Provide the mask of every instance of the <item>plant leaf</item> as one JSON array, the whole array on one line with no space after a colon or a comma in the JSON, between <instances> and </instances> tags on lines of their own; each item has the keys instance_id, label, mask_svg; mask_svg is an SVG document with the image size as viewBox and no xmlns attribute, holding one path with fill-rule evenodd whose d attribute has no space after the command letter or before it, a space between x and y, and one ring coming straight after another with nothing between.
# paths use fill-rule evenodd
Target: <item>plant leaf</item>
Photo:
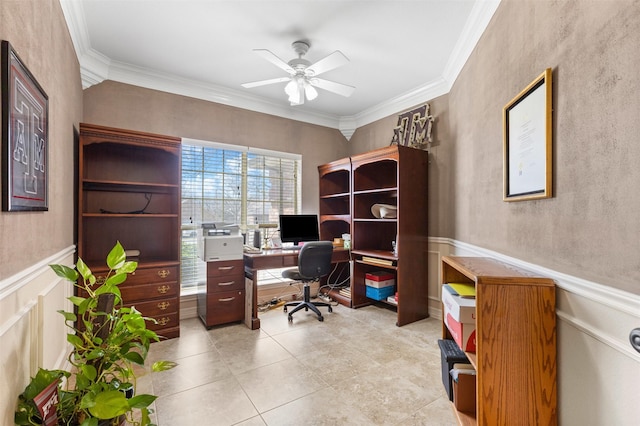
<instances>
[{"instance_id":1,"label":"plant leaf","mask_svg":"<svg viewBox=\"0 0 640 426\"><path fill-rule=\"evenodd\" d=\"M128 274L133 272L137 269L138 263L139 262L131 261L126 261L122 266L122 267L118 269L117 273L123 273Z\"/></svg>"},{"instance_id":2,"label":"plant leaf","mask_svg":"<svg viewBox=\"0 0 640 426\"><path fill-rule=\"evenodd\" d=\"M100 419L110 419L115 418L131 410L130 409L129 403L123 392L116 390L111 390L109 391L101 392L96 395L94 400L95 404L89 408L89 412L94 416Z\"/></svg>"},{"instance_id":3,"label":"plant leaf","mask_svg":"<svg viewBox=\"0 0 640 426\"><path fill-rule=\"evenodd\" d=\"M104 355L104 351L100 348L96 348L86 353L86 358L87 360L91 360L103 357Z\"/></svg>"},{"instance_id":4,"label":"plant leaf","mask_svg":"<svg viewBox=\"0 0 640 426\"><path fill-rule=\"evenodd\" d=\"M135 352L129 352L124 355L124 358L136 364L140 365L144 365L144 359L139 353Z\"/></svg>"},{"instance_id":5,"label":"plant leaf","mask_svg":"<svg viewBox=\"0 0 640 426\"><path fill-rule=\"evenodd\" d=\"M116 270L123 266L126 260L126 257L124 249L118 240L115 245L108 254L106 262L110 269Z\"/></svg>"},{"instance_id":6,"label":"plant leaf","mask_svg":"<svg viewBox=\"0 0 640 426\"><path fill-rule=\"evenodd\" d=\"M116 273L110 276L104 283L111 286L115 286L122 283L123 282L127 279L127 274L125 273L116 272Z\"/></svg>"},{"instance_id":7,"label":"plant leaf","mask_svg":"<svg viewBox=\"0 0 640 426\"><path fill-rule=\"evenodd\" d=\"M141 394L133 397L129 399L129 406L132 408L136 408L140 409L148 407L152 403L157 399L157 396L146 394Z\"/></svg>"},{"instance_id":8,"label":"plant leaf","mask_svg":"<svg viewBox=\"0 0 640 426\"><path fill-rule=\"evenodd\" d=\"M155 372L159 372L168 370L176 367L178 364L172 361L168 361L164 360L162 361L158 361L153 363L152 366L152 371Z\"/></svg>"},{"instance_id":9,"label":"plant leaf","mask_svg":"<svg viewBox=\"0 0 640 426\"><path fill-rule=\"evenodd\" d=\"M77 296L71 296L67 298L75 305L78 306L85 300L85 298Z\"/></svg>"},{"instance_id":10,"label":"plant leaf","mask_svg":"<svg viewBox=\"0 0 640 426\"><path fill-rule=\"evenodd\" d=\"M49 265L52 269L59 277L64 278L72 282L76 282L78 278L78 272L73 269L67 266L54 264L55 265Z\"/></svg>"},{"instance_id":11,"label":"plant leaf","mask_svg":"<svg viewBox=\"0 0 640 426\"><path fill-rule=\"evenodd\" d=\"M76 268L85 281L88 280L90 285L94 284L96 280L90 269L84 262L80 257L76 263Z\"/></svg>"},{"instance_id":12,"label":"plant leaf","mask_svg":"<svg viewBox=\"0 0 640 426\"><path fill-rule=\"evenodd\" d=\"M74 322L77 320L77 316L73 313L72 312L68 312L61 310L56 311L58 312L64 316L65 321L70 321Z\"/></svg>"},{"instance_id":13,"label":"plant leaf","mask_svg":"<svg viewBox=\"0 0 640 426\"><path fill-rule=\"evenodd\" d=\"M83 344L83 342L81 338L74 334L67 334L67 341L76 347L81 347Z\"/></svg>"},{"instance_id":14,"label":"plant leaf","mask_svg":"<svg viewBox=\"0 0 640 426\"><path fill-rule=\"evenodd\" d=\"M97 375L97 371L95 367L91 365L87 364L83 364L80 368L83 373L89 380L93 381L96 379Z\"/></svg>"}]
</instances>

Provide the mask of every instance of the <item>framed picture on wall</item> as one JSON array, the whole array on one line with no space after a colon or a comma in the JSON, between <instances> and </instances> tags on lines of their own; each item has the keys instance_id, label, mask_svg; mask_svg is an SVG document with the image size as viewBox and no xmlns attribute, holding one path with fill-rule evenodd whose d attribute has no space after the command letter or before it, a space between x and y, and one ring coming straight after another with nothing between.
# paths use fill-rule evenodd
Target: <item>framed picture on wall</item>
<instances>
[{"instance_id":1,"label":"framed picture on wall","mask_svg":"<svg viewBox=\"0 0 640 426\"><path fill-rule=\"evenodd\" d=\"M2 115L2 211L48 211L48 97L44 91L13 49L9 42L2 40L1 45L1 91Z\"/></svg>"},{"instance_id":2,"label":"framed picture on wall","mask_svg":"<svg viewBox=\"0 0 640 426\"><path fill-rule=\"evenodd\" d=\"M549 67L506 105L503 111L504 143L504 201L515 201L548 198L552 195L552 71Z\"/></svg>"}]
</instances>

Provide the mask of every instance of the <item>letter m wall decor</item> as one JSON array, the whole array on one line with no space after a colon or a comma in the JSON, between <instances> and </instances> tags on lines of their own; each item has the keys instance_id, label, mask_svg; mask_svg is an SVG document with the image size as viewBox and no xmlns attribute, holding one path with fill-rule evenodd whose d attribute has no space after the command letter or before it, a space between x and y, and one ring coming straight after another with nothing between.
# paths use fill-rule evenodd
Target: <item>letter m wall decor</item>
<instances>
[{"instance_id":1,"label":"letter m wall decor","mask_svg":"<svg viewBox=\"0 0 640 426\"><path fill-rule=\"evenodd\" d=\"M48 211L48 97L8 42L3 40L1 44L1 95L2 117L2 211Z\"/></svg>"}]
</instances>

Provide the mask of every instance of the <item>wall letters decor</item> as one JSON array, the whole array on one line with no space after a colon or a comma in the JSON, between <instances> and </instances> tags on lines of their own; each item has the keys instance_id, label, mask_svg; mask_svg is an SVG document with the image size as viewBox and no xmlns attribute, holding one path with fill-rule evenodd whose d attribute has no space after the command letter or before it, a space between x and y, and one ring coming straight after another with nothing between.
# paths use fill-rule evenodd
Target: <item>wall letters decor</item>
<instances>
[{"instance_id":1,"label":"wall letters decor","mask_svg":"<svg viewBox=\"0 0 640 426\"><path fill-rule=\"evenodd\" d=\"M425 105L403 113L398 116L398 123L394 130L393 138L390 145L400 145L412 147L420 149L428 149L432 140L431 136L432 126L434 119L429 110L429 103Z\"/></svg>"},{"instance_id":2,"label":"wall letters decor","mask_svg":"<svg viewBox=\"0 0 640 426\"><path fill-rule=\"evenodd\" d=\"M48 190L47 186L48 166L48 97L13 49L8 41L3 40L1 46L2 135L2 211L48 211Z\"/></svg>"}]
</instances>

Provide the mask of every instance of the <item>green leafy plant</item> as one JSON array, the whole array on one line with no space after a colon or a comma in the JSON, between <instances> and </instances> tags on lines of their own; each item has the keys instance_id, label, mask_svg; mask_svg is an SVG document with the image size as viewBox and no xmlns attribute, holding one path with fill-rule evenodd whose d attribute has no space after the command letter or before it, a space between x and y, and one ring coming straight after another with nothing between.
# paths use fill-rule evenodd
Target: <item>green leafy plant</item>
<instances>
[{"instance_id":1,"label":"green leafy plant","mask_svg":"<svg viewBox=\"0 0 640 426\"><path fill-rule=\"evenodd\" d=\"M157 397L153 395L135 394L136 378L135 365L143 366L151 343L160 339L154 331L147 329L146 322L155 320L144 316L133 307L124 307L119 287L137 267L137 262L127 261L124 249L118 241L108 255L106 261L109 271L104 280L99 283L89 267L80 258L73 269L64 265L49 265L57 275L74 283L79 290L76 295L69 298L75 307L76 312L58 311L64 316L65 324L73 330L66 336L73 349L69 356L72 371L40 369L18 398L18 407L15 414L15 423L19 425L40 425L42 421L33 398L54 381L62 379L67 383L60 387L56 409L59 425L98 426L104 424L119 424L125 417L128 424L150 426L149 407ZM163 371L174 367L176 363L165 361L154 362L151 368L153 372Z\"/></svg>"}]
</instances>

